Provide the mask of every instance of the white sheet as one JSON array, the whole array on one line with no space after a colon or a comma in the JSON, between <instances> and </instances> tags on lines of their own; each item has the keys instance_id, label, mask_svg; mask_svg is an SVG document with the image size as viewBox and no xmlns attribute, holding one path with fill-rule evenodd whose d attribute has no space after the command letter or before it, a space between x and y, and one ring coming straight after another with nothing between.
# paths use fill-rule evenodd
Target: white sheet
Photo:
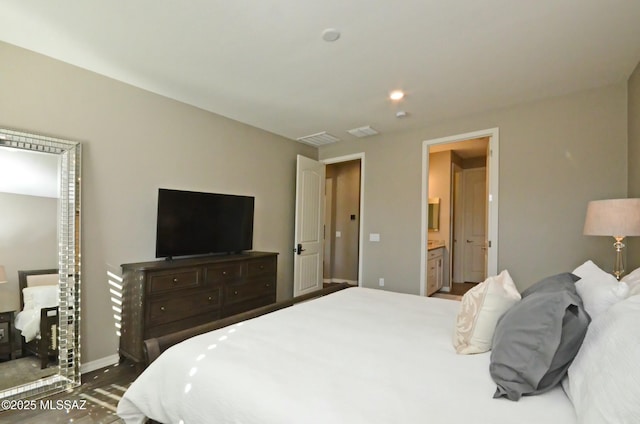
<instances>
[{"instance_id":1,"label":"white sheet","mask_svg":"<svg viewBox=\"0 0 640 424\"><path fill-rule=\"evenodd\" d=\"M27 343L39 336L40 324L40 320L41 314L40 309L28 309L19 312L16 316L15 320L15 324L16 329L20 330L22 335Z\"/></svg>"},{"instance_id":2,"label":"white sheet","mask_svg":"<svg viewBox=\"0 0 640 424\"><path fill-rule=\"evenodd\" d=\"M311 423L334 424L417 423L570 424L577 422L570 402L560 387L541 395L523 398L518 402L492 398L495 388L488 371L489 354L456 355L451 342L459 302L360 288L350 288L322 298L290 307L253 320L195 337L168 350L133 383L118 405L118 414L127 424L142 423L145 416L164 423L229 423L258 424Z\"/></svg>"},{"instance_id":3,"label":"white sheet","mask_svg":"<svg viewBox=\"0 0 640 424\"><path fill-rule=\"evenodd\" d=\"M58 306L58 274L35 274L27 276L29 286L23 289L24 308L16 316L14 326L19 330L27 343L35 339L40 337L40 330L41 308L46 308Z\"/></svg>"}]
</instances>

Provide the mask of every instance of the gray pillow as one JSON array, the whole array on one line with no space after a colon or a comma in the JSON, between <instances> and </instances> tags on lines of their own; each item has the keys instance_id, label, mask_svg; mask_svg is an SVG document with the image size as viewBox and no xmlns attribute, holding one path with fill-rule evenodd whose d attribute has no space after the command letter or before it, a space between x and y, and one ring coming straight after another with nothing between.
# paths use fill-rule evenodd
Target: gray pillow
<instances>
[{"instance_id":1,"label":"gray pillow","mask_svg":"<svg viewBox=\"0 0 640 424\"><path fill-rule=\"evenodd\" d=\"M581 278L571 273L566 272L566 273L557 274L546 278L537 282L526 289L521 294L522 298L538 292L554 292L568 290L573 293L577 293L575 286L575 282Z\"/></svg>"},{"instance_id":2,"label":"gray pillow","mask_svg":"<svg viewBox=\"0 0 640 424\"><path fill-rule=\"evenodd\" d=\"M511 308L499 319L494 333L493 344L490 360L490 374L498 386L493 398L505 397L516 402L523 395L532 395L542 393L557 385L563 377L581 345L590 321L588 314L584 310L581 299L573 290L543 291L529 294Z\"/></svg>"}]
</instances>

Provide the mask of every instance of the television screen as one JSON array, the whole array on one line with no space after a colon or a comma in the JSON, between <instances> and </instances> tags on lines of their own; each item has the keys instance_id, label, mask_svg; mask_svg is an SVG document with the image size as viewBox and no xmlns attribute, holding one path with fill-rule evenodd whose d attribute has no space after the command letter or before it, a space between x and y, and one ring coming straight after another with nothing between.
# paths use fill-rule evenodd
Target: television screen
<instances>
[{"instance_id":1,"label":"television screen","mask_svg":"<svg viewBox=\"0 0 640 424\"><path fill-rule=\"evenodd\" d=\"M166 257L219 253L233 253L252 249L254 204L254 197L175 190L160 188L158 194L157 228L156 241L156 258Z\"/></svg>"}]
</instances>

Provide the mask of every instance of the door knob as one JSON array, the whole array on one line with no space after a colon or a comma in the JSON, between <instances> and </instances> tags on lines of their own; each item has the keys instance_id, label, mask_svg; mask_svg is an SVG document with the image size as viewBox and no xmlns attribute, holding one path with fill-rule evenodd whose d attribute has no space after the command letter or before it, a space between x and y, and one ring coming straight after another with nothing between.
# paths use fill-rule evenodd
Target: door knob
<instances>
[{"instance_id":1,"label":"door knob","mask_svg":"<svg viewBox=\"0 0 640 424\"><path fill-rule=\"evenodd\" d=\"M298 255L301 255L301 251L302 252L306 250L302 248L302 244L299 243L296 248L295 251Z\"/></svg>"}]
</instances>

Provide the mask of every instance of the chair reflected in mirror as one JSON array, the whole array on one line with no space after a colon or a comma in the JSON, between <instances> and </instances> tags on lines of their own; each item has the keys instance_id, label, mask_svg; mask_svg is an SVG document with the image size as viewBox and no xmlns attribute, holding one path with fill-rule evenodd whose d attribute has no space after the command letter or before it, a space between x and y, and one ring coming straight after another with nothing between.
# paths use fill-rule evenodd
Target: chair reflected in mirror
<instances>
[{"instance_id":1,"label":"chair reflected in mirror","mask_svg":"<svg viewBox=\"0 0 640 424\"><path fill-rule=\"evenodd\" d=\"M45 369L51 362L56 362L58 355L58 291L59 277L57 269L43 269L39 270L32 270L18 271L21 310L17 315L15 321L15 328L20 331L22 342L22 356L33 355L38 356L41 369Z\"/></svg>"}]
</instances>

